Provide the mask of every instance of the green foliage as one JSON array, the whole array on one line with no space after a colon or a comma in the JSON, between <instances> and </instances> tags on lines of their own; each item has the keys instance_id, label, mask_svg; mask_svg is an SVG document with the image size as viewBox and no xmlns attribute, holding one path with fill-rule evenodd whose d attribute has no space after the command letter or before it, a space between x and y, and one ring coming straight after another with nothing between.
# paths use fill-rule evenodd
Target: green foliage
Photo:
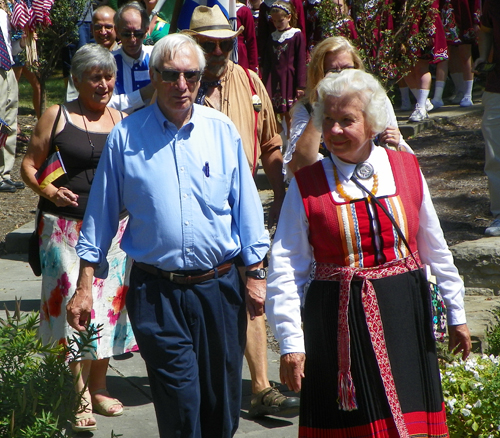
<instances>
[{"instance_id":1,"label":"green foliage","mask_svg":"<svg viewBox=\"0 0 500 438\"><path fill-rule=\"evenodd\" d=\"M66 362L67 357L74 360L86 346L94 342L97 331L89 329L89 333L76 343L74 339L69 341L69 347L60 345L54 346L43 345L37 334L39 319L38 313L21 314L18 301L15 315L11 316L8 312L5 320L0 318L0 436L7 438L57 438L67 436L64 430L68 421L73 421L81 399L81 394L76 394L73 376Z\"/></svg>"},{"instance_id":2,"label":"green foliage","mask_svg":"<svg viewBox=\"0 0 500 438\"><path fill-rule=\"evenodd\" d=\"M368 71L377 76L386 88L390 88L416 64L418 52L428 45L430 31L433 21L433 13L437 12L432 6L433 0L406 0L398 9L395 2L384 0L352 0L351 5L351 15L358 37L353 43L358 49ZM346 27L340 24L348 18L334 0L323 0L319 8L319 19L325 37L340 35L347 37Z\"/></svg>"},{"instance_id":3,"label":"green foliage","mask_svg":"<svg viewBox=\"0 0 500 438\"><path fill-rule=\"evenodd\" d=\"M441 363L441 378L447 414L447 422L451 438L495 438L500 437L499 425L500 411L500 374L498 357L485 355L479 358L474 356L466 361L447 363Z\"/></svg>"},{"instance_id":4,"label":"green foliage","mask_svg":"<svg viewBox=\"0 0 500 438\"><path fill-rule=\"evenodd\" d=\"M486 334L486 339L488 346L486 350L486 354L492 354L496 356L500 355L500 309L496 308L494 314L496 319L496 323L492 327L488 327Z\"/></svg>"},{"instance_id":5,"label":"green foliage","mask_svg":"<svg viewBox=\"0 0 500 438\"><path fill-rule=\"evenodd\" d=\"M52 76L47 80L45 85L46 97L46 105L47 107L64 102L66 94L66 87L61 73L58 72ZM30 114L35 115L35 112L33 108L32 98L33 90L31 86L25 77L21 76L19 83L19 115L25 115Z\"/></svg>"}]
</instances>

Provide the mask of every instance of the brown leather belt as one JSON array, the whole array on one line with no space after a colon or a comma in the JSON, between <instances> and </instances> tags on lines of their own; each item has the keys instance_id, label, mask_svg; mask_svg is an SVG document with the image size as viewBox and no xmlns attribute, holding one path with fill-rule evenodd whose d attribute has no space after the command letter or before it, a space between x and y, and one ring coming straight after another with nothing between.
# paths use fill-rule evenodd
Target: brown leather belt
<instances>
[{"instance_id":1,"label":"brown leather belt","mask_svg":"<svg viewBox=\"0 0 500 438\"><path fill-rule=\"evenodd\" d=\"M134 262L135 266L144 271L153 275L165 278L174 283L184 285L198 284L211 279L219 277L229 272L233 264L232 261L223 264L211 270L205 272L199 275L191 275L179 274L183 271L171 272L165 271L148 264L138 262Z\"/></svg>"}]
</instances>

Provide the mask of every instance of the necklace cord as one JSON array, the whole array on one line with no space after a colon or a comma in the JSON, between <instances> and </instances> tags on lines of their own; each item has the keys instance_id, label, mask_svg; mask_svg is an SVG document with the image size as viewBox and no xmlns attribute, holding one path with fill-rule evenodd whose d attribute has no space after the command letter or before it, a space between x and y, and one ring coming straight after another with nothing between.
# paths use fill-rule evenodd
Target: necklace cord
<instances>
[{"instance_id":1,"label":"necklace cord","mask_svg":"<svg viewBox=\"0 0 500 438\"><path fill-rule=\"evenodd\" d=\"M421 263L418 263L402 231L396 222L392 215L390 215L388 211L384 205L377 199L374 193L369 190L362 184L359 181L353 174L350 178L358 187L364 191L370 196L370 200L373 200L378 207L384 212L391 222L399 236L407 248L418 267Z\"/></svg>"}]
</instances>

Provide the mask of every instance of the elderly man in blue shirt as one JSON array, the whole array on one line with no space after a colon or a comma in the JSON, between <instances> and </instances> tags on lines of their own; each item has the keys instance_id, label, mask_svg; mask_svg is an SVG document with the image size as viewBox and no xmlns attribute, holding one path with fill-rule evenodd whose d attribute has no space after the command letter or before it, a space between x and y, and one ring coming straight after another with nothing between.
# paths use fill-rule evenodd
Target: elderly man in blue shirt
<instances>
[{"instance_id":1,"label":"elderly man in blue shirt","mask_svg":"<svg viewBox=\"0 0 500 438\"><path fill-rule=\"evenodd\" d=\"M238 132L231 121L218 111L194 104L206 58L201 49L188 35L174 34L161 39L155 46L151 57L150 76L158 95L156 103L124 119L110 133L94 179L77 249L81 264L77 289L67 308L69 322L76 330L85 330L92 307L92 276L105 277L107 269L105 256L118 225L120 214L126 210L130 218L120 246L134 261L127 298L128 312L141 353L146 362L161 437L232 437L237 430L240 412L242 359L245 345L246 314L245 303L252 317L262 315L265 296L265 281L260 274L269 245L269 236L264 227L262 206L251 176ZM243 287L233 260L237 257L244 262L248 277Z\"/></svg>"}]
</instances>

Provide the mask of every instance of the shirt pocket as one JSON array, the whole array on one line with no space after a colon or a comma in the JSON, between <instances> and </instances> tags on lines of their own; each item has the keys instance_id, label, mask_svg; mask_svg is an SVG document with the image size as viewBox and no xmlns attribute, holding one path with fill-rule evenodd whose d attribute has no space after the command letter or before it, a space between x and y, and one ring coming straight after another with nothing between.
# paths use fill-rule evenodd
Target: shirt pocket
<instances>
[{"instance_id":1,"label":"shirt pocket","mask_svg":"<svg viewBox=\"0 0 500 438\"><path fill-rule=\"evenodd\" d=\"M217 212L222 212L228 209L229 183L229 179L226 175L210 173L208 177L203 177L203 192L204 200L208 207Z\"/></svg>"}]
</instances>

